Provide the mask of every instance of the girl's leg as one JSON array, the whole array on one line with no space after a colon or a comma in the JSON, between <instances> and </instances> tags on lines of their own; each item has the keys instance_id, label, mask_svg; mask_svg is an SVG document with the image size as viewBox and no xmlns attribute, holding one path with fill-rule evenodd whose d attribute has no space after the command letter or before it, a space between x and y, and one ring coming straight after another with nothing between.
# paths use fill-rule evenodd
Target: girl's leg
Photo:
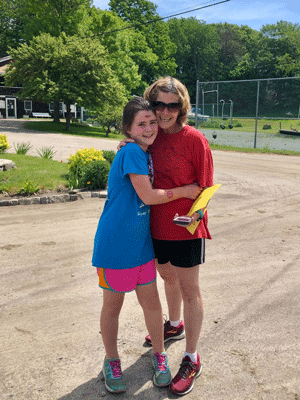
<instances>
[{"instance_id":1,"label":"girl's leg","mask_svg":"<svg viewBox=\"0 0 300 400\"><path fill-rule=\"evenodd\" d=\"M138 300L143 310L146 324L149 333L152 341L153 351L154 354L158 352L160 353L164 351L163 332L163 319L162 310L157 288L156 280L146 285L138 285L136 288L136 292Z\"/></svg>"},{"instance_id":2,"label":"girl's leg","mask_svg":"<svg viewBox=\"0 0 300 400\"><path fill-rule=\"evenodd\" d=\"M177 274L176 269L170 262L165 264L158 264L156 259L156 267L161 277L164 281L165 291L169 314L169 319L172 321L177 321L181 319L180 314L181 316L181 311L182 297L178 278Z\"/></svg>"},{"instance_id":3,"label":"girl's leg","mask_svg":"<svg viewBox=\"0 0 300 400\"><path fill-rule=\"evenodd\" d=\"M118 293L108 290L103 289L103 304L100 319L100 328L104 345L105 346L106 356L107 359L115 358L119 358L117 347L117 340L119 320L119 316L124 300L125 293Z\"/></svg>"},{"instance_id":4,"label":"girl's leg","mask_svg":"<svg viewBox=\"0 0 300 400\"><path fill-rule=\"evenodd\" d=\"M156 280L148 285L138 285L136 288L137 297L143 309L146 323L152 342L153 349L152 358L152 362L154 369L153 381L156 386L161 387L169 386L172 377L168 363L167 355L164 351L163 332L163 321L162 310L157 289Z\"/></svg>"},{"instance_id":5,"label":"girl's leg","mask_svg":"<svg viewBox=\"0 0 300 400\"><path fill-rule=\"evenodd\" d=\"M202 298L199 285L199 265L189 268L185 268L175 267L179 281L183 300L184 316L184 320L186 335L186 352L195 354L200 334L203 318L203 307Z\"/></svg>"}]
</instances>

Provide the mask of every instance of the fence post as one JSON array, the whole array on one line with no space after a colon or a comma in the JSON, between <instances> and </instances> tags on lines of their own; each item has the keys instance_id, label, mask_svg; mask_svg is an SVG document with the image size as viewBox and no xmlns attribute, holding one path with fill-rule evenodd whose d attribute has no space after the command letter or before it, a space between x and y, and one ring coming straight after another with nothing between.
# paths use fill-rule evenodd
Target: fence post
<instances>
[{"instance_id":1,"label":"fence post","mask_svg":"<svg viewBox=\"0 0 300 400\"><path fill-rule=\"evenodd\" d=\"M257 94L256 111L255 128L254 146L254 148L256 148L257 134L257 128L258 116L259 100L259 92L260 86L260 82L258 79L257 86Z\"/></svg>"},{"instance_id":2,"label":"fence post","mask_svg":"<svg viewBox=\"0 0 300 400\"><path fill-rule=\"evenodd\" d=\"M195 127L197 130L198 124L198 112L199 96L199 82L197 79L196 86L196 96L195 113Z\"/></svg>"}]
</instances>

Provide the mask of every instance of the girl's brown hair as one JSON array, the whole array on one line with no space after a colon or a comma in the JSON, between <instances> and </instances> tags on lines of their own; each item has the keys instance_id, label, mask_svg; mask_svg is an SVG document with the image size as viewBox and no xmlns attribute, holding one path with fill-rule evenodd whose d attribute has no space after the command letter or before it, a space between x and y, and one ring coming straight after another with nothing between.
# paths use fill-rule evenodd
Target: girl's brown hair
<instances>
[{"instance_id":1,"label":"girl's brown hair","mask_svg":"<svg viewBox=\"0 0 300 400\"><path fill-rule=\"evenodd\" d=\"M156 81L149 87L148 87L144 93L144 98L151 102L156 101L158 96L159 92L172 93L178 96L178 99L181 105L181 108L177 119L177 123L182 126L187 122L188 114L191 108L190 101L190 97L187 90L186 86L176 79L167 75L166 77L161 78Z\"/></svg>"},{"instance_id":2,"label":"girl's brown hair","mask_svg":"<svg viewBox=\"0 0 300 400\"><path fill-rule=\"evenodd\" d=\"M126 104L124 108L122 120L122 132L125 136L130 137L129 133L128 135L128 130L130 129L136 115L139 111L152 111L155 116L155 111L152 106L150 102L142 97L135 96L135 97Z\"/></svg>"}]
</instances>

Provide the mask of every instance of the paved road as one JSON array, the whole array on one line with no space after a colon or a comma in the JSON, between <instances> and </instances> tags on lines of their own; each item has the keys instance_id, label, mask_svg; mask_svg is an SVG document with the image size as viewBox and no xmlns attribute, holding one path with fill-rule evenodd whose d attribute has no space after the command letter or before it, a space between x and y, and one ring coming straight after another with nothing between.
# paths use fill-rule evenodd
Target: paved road
<instances>
[{"instance_id":1,"label":"paved road","mask_svg":"<svg viewBox=\"0 0 300 400\"><path fill-rule=\"evenodd\" d=\"M85 147L95 147L102 150L116 150L118 141L113 140L97 139L86 137L80 137L49 133L38 133L24 129L23 124L24 120L0 120L0 133L7 135L9 143L11 147L7 152L14 152L13 143L30 142L33 147L28 155L37 155L35 150L44 147L53 147L56 152L54 159L58 160L67 161L68 156ZM244 132L237 132L226 130L224 131L220 129L216 130L217 138L213 138L214 131L209 129L202 129L202 131L209 141L209 142L221 145L227 145L239 147L254 147L254 133ZM256 148L262 148L267 147L274 150L290 150L300 152L300 136L278 135L271 135L267 133L259 133L257 136Z\"/></svg>"},{"instance_id":2,"label":"paved road","mask_svg":"<svg viewBox=\"0 0 300 400\"><path fill-rule=\"evenodd\" d=\"M77 151L85 147L89 148L94 147L100 150L115 150L119 141L108 139L107 140L80 136L74 136L61 134L30 131L24 128L24 120L0 120L0 134L6 134L10 147L7 152L15 153L14 144L25 142L30 142L32 149L26 154L30 155L37 156L36 150L45 147L52 147L56 153L54 157L55 160L67 162L68 157Z\"/></svg>"}]
</instances>

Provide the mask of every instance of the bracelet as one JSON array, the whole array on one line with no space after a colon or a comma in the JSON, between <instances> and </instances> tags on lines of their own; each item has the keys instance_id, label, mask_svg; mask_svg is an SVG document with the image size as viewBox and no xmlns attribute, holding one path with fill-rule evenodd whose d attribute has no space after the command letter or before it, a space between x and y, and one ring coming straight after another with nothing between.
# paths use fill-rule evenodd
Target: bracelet
<instances>
[{"instance_id":1,"label":"bracelet","mask_svg":"<svg viewBox=\"0 0 300 400\"><path fill-rule=\"evenodd\" d=\"M202 211L200 210L195 211L198 213L200 217L195 220L198 221L199 221L203 219L204 215Z\"/></svg>"},{"instance_id":2,"label":"bracelet","mask_svg":"<svg viewBox=\"0 0 300 400\"><path fill-rule=\"evenodd\" d=\"M167 196L168 198L172 198L173 196L173 192L170 190L167 191Z\"/></svg>"}]
</instances>

